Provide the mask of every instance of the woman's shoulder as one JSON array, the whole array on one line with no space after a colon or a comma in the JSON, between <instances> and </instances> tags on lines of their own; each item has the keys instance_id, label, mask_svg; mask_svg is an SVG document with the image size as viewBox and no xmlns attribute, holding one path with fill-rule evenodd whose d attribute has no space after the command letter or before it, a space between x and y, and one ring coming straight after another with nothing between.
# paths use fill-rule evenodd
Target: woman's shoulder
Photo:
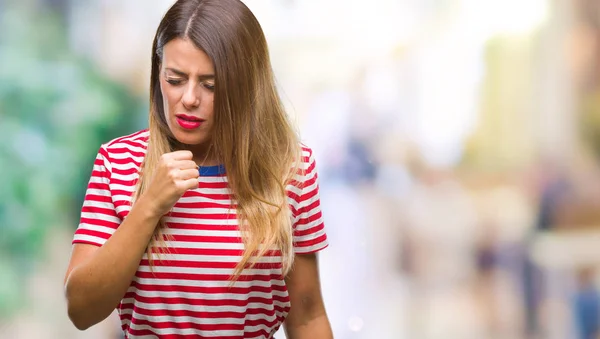
<instances>
[{"instance_id":1,"label":"woman's shoulder","mask_svg":"<svg viewBox=\"0 0 600 339\"><path fill-rule=\"evenodd\" d=\"M300 146L301 155L301 159L300 163L304 165L309 165L315 161L314 158L314 153L312 148L305 143L304 142L300 142L299 146Z\"/></svg>"},{"instance_id":2,"label":"woman's shoulder","mask_svg":"<svg viewBox=\"0 0 600 339\"><path fill-rule=\"evenodd\" d=\"M300 158L298 164L298 175L297 179L301 182L305 181L310 180L316 175L316 169L315 154L312 148L302 141L299 146L300 146Z\"/></svg>"},{"instance_id":3,"label":"woman's shoulder","mask_svg":"<svg viewBox=\"0 0 600 339\"><path fill-rule=\"evenodd\" d=\"M142 130L134 133L116 138L102 144L100 152L105 154L104 155L111 164L113 161L122 162L126 159L133 160L138 160L137 158L144 157L146 152L149 134L148 130Z\"/></svg>"}]
</instances>

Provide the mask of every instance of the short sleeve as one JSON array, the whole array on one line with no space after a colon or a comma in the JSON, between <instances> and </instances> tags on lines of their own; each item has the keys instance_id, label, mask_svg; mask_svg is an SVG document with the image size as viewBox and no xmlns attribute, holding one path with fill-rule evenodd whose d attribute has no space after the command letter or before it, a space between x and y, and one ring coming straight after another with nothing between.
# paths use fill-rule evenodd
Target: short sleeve
<instances>
[{"instance_id":1,"label":"short sleeve","mask_svg":"<svg viewBox=\"0 0 600 339\"><path fill-rule=\"evenodd\" d=\"M290 203L293 217L293 242L295 254L306 254L318 252L328 246L328 242L321 209L318 178L314 157L311 149L304 146L302 154L302 164L297 175L296 183L292 187L289 192Z\"/></svg>"},{"instance_id":2,"label":"short sleeve","mask_svg":"<svg viewBox=\"0 0 600 339\"><path fill-rule=\"evenodd\" d=\"M109 186L111 174L111 166L106 148L103 145L98 152L87 188L81 212L80 222L73 239L73 244L80 243L101 246L106 242L119 226L121 219L117 216L115 208L113 204L111 191Z\"/></svg>"}]
</instances>

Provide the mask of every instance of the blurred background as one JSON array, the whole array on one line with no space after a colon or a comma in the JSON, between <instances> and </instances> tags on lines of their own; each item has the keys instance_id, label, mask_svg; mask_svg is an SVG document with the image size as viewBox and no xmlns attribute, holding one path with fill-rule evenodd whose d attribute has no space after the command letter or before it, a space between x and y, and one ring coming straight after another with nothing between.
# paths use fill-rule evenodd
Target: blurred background
<instances>
[{"instance_id":1,"label":"blurred background","mask_svg":"<svg viewBox=\"0 0 600 339\"><path fill-rule=\"evenodd\" d=\"M600 306L599 282L600 246L600 1L596 0L247 0L266 34L281 95L305 142L314 149L320 173L322 201L331 246L320 255L323 292L336 339L472 339L582 339L599 338ZM83 196L99 144L146 127L151 43L156 27L173 0L0 0L0 338L120 338L117 315L82 333L68 322L62 285Z\"/></svg>"}]
</instances>

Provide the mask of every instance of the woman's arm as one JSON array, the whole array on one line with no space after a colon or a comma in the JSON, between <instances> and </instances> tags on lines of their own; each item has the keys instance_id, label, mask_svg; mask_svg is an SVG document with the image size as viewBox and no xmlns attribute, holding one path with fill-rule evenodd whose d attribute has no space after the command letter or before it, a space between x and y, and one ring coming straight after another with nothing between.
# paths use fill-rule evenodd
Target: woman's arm
<instances>
[{"instance_id":1,"label":"woman's arm","mask_svg":"<svg viewBox=\"0 0 600 339\"><path fill-rule=\"evenodd\" d=\"M132 207L126 218L100 247L87 244L75 244L65 279L65 291L70 319L78 329L84 330L106 318L113 311L125 294L135 274L160 218L170 210L176 202L188 189L197 188L199 172L190 151L176 151L162 155L148 189ZM104 163L105 156L101 154L98 158L88 191L100 191L104 194L109 194L109 173ZM103 214L108 210L114 213L114 205L105 203L96 208L91 213L88 206L87 214ZM98 223L101 219L93 221L88 220L79 226L85 228L91 222Z\"/></svg>"},{"instance_id":2,"label":"woman's arm","mask_svg":"<svg viewBox=\"0 0 600 339\"><path fill-rule=\"evenodd\" d=\"M314 254L296 254L294 261L294 266L286 278L286 282L291 302L291 309L286 319L284 324L286 335L288 339L333 339L333 334L331 328L325 309L321 292L317 256L318 255Z\"/></svg>"},{"instance_id":3,"label":"woman's arm","mask_svg":"<svg viewBox=\"0 0 600 339\"><path fill-rule=\"evenodd\" d=\"M152 215L141 199L132 208L128 216L102 247L86 244L74 244L69 265L65 278L65 292L67 301L69 318L78 329L84 330L100 322L111 314L125 294L134 276L159 219L156 215Z\"/></svg>"}]
</instances>

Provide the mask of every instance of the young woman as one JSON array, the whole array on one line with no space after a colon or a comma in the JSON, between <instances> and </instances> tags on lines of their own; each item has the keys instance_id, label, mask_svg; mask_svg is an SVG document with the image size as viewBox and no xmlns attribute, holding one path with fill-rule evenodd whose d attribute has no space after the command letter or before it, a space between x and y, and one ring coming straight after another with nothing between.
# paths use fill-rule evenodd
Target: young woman
<instances>
[{"instance_id":1,"label":"young woman","mask_svg":"<svg viewBox=\"0 0 600 339\"><path fill-rule=\"evenodd\" d=\"M311 150L300 143L289 122L275 89L266 41L259 24L248 8L238 0L179 0L171 7L159 25L153 45L150 96L149 129L110 141L100 147L88 187L65 281L69 317L78 329L83 330L105 319L117 307L126 338L271 338L283 323L289 339L333 338L321 295L316 253L327 246L320 206L316 170Z\"/></svg>"}]
</instances>

